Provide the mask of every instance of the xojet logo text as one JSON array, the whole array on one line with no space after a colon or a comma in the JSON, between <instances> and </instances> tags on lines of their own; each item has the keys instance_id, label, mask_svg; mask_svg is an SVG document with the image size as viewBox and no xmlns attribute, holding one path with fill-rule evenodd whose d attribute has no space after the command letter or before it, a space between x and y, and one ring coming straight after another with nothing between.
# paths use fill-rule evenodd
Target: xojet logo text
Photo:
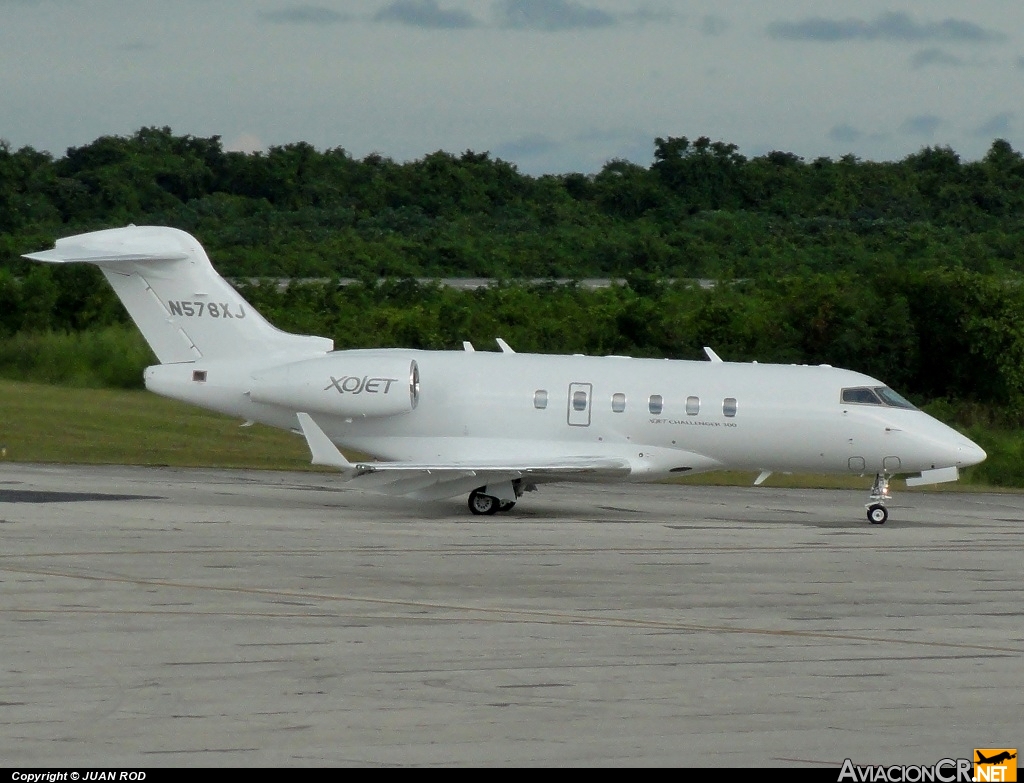
<instances>
[{"instance_id":1,"label":"xojet logo text","mask_svg":"<svg viewBox=\"0 0 1024 783\"><path fill-rule=\"evenodd\" d=\"M945 758L932 765L855 765L848 757L844 762L838 778L838 783L970 783L976 780L972 775L974 764L970 759L957 759Z\"/></svg>"},{"instance_id":2,"label":"xojet logo text","mask_svg":"<svg viewBox=\"0 0 1024 783\"><path fill-rule=\"evenodd\" d=\"M345 376L338 378L330 375L330 383L324 388L324 392L334 388L340 394L360 394L364 392L372 394L381 393L385 394L389 393L392 383L398 382L396 378Z\"/></svg>"}]
</instances>

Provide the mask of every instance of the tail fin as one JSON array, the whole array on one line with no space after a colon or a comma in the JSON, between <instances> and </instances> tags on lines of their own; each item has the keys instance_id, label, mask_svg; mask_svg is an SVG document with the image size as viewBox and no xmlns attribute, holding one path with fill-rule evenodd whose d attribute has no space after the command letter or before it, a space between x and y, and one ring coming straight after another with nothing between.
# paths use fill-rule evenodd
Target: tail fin
<instances>
[{"instance_id":1,"label":"tail fin","mask_svg":"<svg viewBox=\"0 0 1024 783\"><path fill-rule=\"evenodd\" d=\"M129 226L78 235L57 240L54 249L25 255L29 259L52 263L86 262L99 267L162 364L192 362L198 359L238 358L254 354L306 354L326 352L333 349L333 341L327 338L291 334L278 330L258 314L214 269L200 243L189 234L173 228Z\"/></svg>"}]
</instances>

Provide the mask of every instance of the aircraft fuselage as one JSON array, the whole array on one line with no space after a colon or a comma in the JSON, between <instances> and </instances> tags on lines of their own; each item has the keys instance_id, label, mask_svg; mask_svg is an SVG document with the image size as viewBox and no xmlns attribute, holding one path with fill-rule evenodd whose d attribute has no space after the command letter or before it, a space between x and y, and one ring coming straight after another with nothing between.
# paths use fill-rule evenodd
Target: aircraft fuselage
<instances>
[{"instance_id":1,"label":"aircraft fuselage","mask_svg":"<svg viewBox=\"0 0 1024 783\"><path fill-rule=\"evenodd\" d=\"M522 462L555 452L565 456L621 458L631 463L630 480L647 480L717 469L854 474L908 473L975 464L985 453L965 437L916 408L844 401L844 390L885 387L878 379L834 367L483 352L386 349L331 352L297 360L275 357L158 365L146 370L146 386L153 392L246 419L297 431L296 411L309 411L334 443L380 459L412 462L493 460L495 455Z\"/></svg>"}]
</instances>

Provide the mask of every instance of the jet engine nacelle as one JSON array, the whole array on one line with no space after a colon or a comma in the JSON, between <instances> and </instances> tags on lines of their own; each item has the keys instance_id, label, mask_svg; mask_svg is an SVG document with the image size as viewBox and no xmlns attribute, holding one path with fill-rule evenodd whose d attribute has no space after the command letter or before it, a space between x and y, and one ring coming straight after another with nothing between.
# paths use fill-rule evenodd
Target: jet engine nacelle
<instances>
[{"instance_id":1,"label":"jet engine nacelle","mask_svg":"<svg viewBox=\"0 0 1024 783\"><path fill-rule=\"evenodd\" d=\"M276 405L299 411L349 417L386 417L410 412L417 406L419 394L419 373L417 363L407 358L346 356L342 353L285 365L255 374L250 387L250 398L255 402Z\"/></svg>"}]
</instances>

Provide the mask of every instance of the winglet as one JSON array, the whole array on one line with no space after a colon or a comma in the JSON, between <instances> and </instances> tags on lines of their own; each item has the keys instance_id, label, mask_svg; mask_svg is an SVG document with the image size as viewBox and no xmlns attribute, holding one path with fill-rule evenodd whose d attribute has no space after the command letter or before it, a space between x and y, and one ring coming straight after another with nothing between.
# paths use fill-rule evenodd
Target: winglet
<instances>
[{"instance_id":1,"label":"winglet","mask_svg":"<svg viewBox=\"0 0 1024 783\"><path fill-rule=\"evenodd\" d=\"M703 349L708 358L712 362L716 362L721 363L723 360L719 357L717 353L709 347L705 346Z\"/></svg>"},{"instance_id":2,"label":"winglet","mask_svg":"<svg viewBox=\"0 0 1024 783\"><path fill-rule=\"evenodd\" d=\"M323 431L307 413L297 412L297 417L301 428L311 452L312 464L334 467L344 471L355 471L355 466L346 459Z\"/></svg>"},{"instance_id":3,"label":"winglet","mask_svg":"<svg viewBox=\"0 0 1024 783\"><path fill-rule=\"evenodd\" d=\"M510 347L506 341L499 337L500 338L496 338L496 342L500 348L503 353L515 353L515 351Z\"/></svg>"}]
</instances>

